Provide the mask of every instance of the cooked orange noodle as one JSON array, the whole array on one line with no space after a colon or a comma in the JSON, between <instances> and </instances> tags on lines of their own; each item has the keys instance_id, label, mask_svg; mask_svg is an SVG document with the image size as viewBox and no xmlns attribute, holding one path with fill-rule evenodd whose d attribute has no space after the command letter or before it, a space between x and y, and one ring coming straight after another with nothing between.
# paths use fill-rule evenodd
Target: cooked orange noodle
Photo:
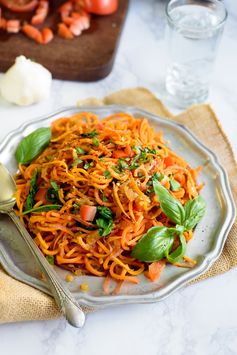
<instances>
[{"instance_id":1,"label":"cooked orange noodle","mask_svg":"<svg viewBox=\"0 0 237 355\"><path fill-rule=\"evenodd\" d=\"M197 196L202 186L197 184L196 177L200 169L192 169L184 159L180 157L167 146L161 132L155 132L146 119L142 118L137 118L125 113L114 114L101 120L94 114L86 112L82 112L69 117L60 118L53 122L51 127L52 137L50 144L39 156L28 165L19 165L19 172L16 177L17 189L17 207L20 218L44 254L54 257L55 264L74 272L106 277L105 284L107 288L110 277L118 281L118 290L122 281L139 282L138 276L144 272L152 280L154 279L150 271L155 268L151 264L138 261L131 257L131 251L142 236L153 226L159 225L172 226L173 224L161 211L158 200L151 188L151 178L155 172L163 174L162 185L183 204L189 200ZM43 196L43 192L49 190L51 181L57 182L59 202L62 206L60 210L51 210L47 212L36 212L22 215L29 192L30 181L36 168L38 171L38 193ZM114 212L113 228L110 234L104 237L100 237L97 225L81 219L79 208L83 205L92 206L107 206ZM170 177L174 178L180 185L179 191L171 191L170 184ZM134 159L138 154L138 149L146 151L144 159ZM46 203L43 197L35 202L34 208ZM192 237L192 230L184 234L188 242ZM162 270L164 261L161 261L159 268ZM126 166L121 167L121 160ZM132 169L130 165L136 162Z\"/></svg>"}]
</instances>

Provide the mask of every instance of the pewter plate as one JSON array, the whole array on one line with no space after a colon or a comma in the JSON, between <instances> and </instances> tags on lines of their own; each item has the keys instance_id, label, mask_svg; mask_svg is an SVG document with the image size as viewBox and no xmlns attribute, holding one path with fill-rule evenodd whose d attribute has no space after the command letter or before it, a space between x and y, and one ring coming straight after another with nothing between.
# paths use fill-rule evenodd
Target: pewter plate
<instances>
[{"instance_id":1,"label":"pewter plate","mask_svg":"<svg viewBox=\"0 0 237 355\"><path fill-rule=\"evenodd\" d=\"M135 108L119 106L108 106L104 107L87 107L81 108L71 107L62 109L48 116L33 120L8 134L0 146L0 160L13 174L18 170L14 155L17 144L22 138L37 128L49 126L52 121L63 116L69 116L77 112L86 111L94 112L101 118L117 112L127 112L137 117L146 117L156 130L162 130L166 139L170 142L170 147L188 161L192 167L203 166L200 180L207 184L201 192L207 203L206 214L195 230L193 239L189 242L186 254L198 262L193 269L184 269L169 265L165 269L158 282L152 283L141 274L139 285L124 284L119 295L112 294L113 285L111 285L111 294L107 295L103 294L103 278L89 276L75 277L74 281L67 285L73 293L80 304L97 307L126 303L140 303L160 301L193 279L205 272L220 255L229 231L235 219L235 207L230 188L227 175L214 153L202 144L187 128L176 122L167 120ZM46 293L51 294L46 284L40 277L40 270L30 252L14 226L6 215L0 215L0 261L5 270L13 277ZM89 293L80 292L79 284L83 282L89 283ZM55 268L64 281L67 272L55 266Z\"/></svg>"}]
</instances>

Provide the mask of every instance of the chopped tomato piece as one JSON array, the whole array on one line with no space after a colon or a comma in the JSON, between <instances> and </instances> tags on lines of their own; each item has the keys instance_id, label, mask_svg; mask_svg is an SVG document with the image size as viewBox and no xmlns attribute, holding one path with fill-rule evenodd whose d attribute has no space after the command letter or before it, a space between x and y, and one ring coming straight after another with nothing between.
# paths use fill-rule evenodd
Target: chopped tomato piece
<instances>
[{"instance_id":1,"label":"chopped tomato piece","mask_svg":"<svg viewBox=\"0 0 237 355\"><path fill-rule=\"evenodd\" d=\"M26 24L22 27L22 31L30 38L36 41L37 43L42 44L43 42L42 34L41 33L38 29L31 25L27 24Z\"/></svg>"},{"instance_id":2,"label":"chopped tomato piece","mask_svg":"<svg viewBox=\"0 0 237 355\"><path fill-rule=\"evenodd\" d=\"M132 150L130 147L131 146L126 146L125 149L122 150L122 149L117 150L112 153L112 157L115 158L119 159L120 158L126 158L131 156Z\"/></svg>"},{"instance_id":3,"label":"chopped tomato piece","mask_svg":"<svg viewBox=\"0 0 237 355\"><path fill-rule=\"evenodd\" d=\"M37 8L35 15L32 17L31 22L32 25L38 25L43 23L46 18L48 14L49 9L49 5L48 1L42 0L41 0Z\"/></svg>"},{"instance_id":4,"label":"chopped tomato piece","mask_svg":"<svg viewBox=\"0 0 237 355\"><path fill-rule=\"evenodd\" d=\"M93 13L99 15L109 15L113 13L117 10L118 6L118 0L85 0L84 2L85 10L89 12L89 13Z\"/></svg>"},{"instance_id":5,"label":"chopped tomato piece","mask_svg":"<svg viewBox=\"0 0 237 355\"><path fill-rule=\"evenodd\" d=\"M167 168L168 167L174 165L175 161L173 160L175 159L170 156L166 156L168 157L164 158L164 162Z\"/></svg>"},{"instance_id":6,"label":"chopped tomato piece","mask_svg":"<svg viewBox=\"0 0 237 355\"><path fill-rule=\"evenodd\" d=\"M20 21L18 20L8 20L6 23L6 31L9 33L18 33L20 30Z\"/></svg>"},{"instance_id":7,"label":"chopped tomato piece","mask_svg":"<svg viewBox=\"0 0 237 355\"><path fill-rule=\"evenodd\" d=\"M122 150L117 150L112 153L112 157L117 159L122 158L126 158L127 156L127 154Z\"/></svg>"},{"instance_id":8,"label":"chopped tomato piece","mask_svg":"<svg viewBox=\"0 0 237 355\"><path fill-rule=\"evenodd\" d=\"M46 188L40 188L37 192L35 196L35 201L38 201L36 202L40 201L44 204L48 204L52 203L46 198L48 197L46 197L48 189Z\"/></svg>"},{"instance_id":9,"label":"chopped tomato piece","mask_svg":"<svg viewBox=\"0 0 237 355\"><path fill-rule=\"evenodd\" d=\"M52 30L50 28L46 27L44 28L43 28L41 32L42 34L43 44L47 44L47 43L51 42L54 36Z\"/></svg>"},{"instance_id":10,"label":"chopped tomato piece","mask_svg":"<svg viewBox=\"0 0 237 355\"><path fill-rule=\"evenodd\" d=\"M58 35L63 38L68 39L73 39L74 37L74 36L68 27L63 23L59 23L58 26Z\"/></svg>"},{"instance_id":11,"label":"chopped tomato piece","mask_svg":"<svg viewBox=\"0 0 237 355\"><path fill-rule=\"evenodd\" d=\"M95 206L83 205L80 208L80 215L82 219L82 220L87 221L93 221L95 217L97 209Z\"/></svg>"},{"instance_id":12,"label":"chopped tomato piece","mask_svg":"<svg viewBox=\"0 0 237 355\"><path fill-rule=\"evenodd\" d=\"M132 150L130 146L128 145L127 145L124 151L127 155L127 156L131 156Z\"/></svg>"},{"instance_id":13,"label":"chopped tomato piece","mask_svg":"<svg viewBox=\"0 0 237 355\"><path fill-rule=\"evenodd\" d=\"M149 265L148 270L147 276L152 282L157 281L160 277L161 272L162 272L165 267L166 263L164 260L159 260L161 261L154 262Z\"/></svg>"}]
</instances>

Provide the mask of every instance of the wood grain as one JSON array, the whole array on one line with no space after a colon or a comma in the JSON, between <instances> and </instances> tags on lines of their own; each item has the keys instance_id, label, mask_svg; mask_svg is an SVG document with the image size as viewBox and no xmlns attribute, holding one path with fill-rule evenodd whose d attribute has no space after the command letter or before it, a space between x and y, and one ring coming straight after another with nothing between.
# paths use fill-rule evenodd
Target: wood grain
<instances>
[{"instance_id":1,"label":"wood grain","mask_svg":"<svg viewBox=\"0 0 237 355\"><path fill-rule=\"evenodd\" d=\"M129 0L119 0L119 8L116 13L109 16L99 16L93 15L90 28L77 38L70 40L65 40L57 36L54 39L49 45L40 45L27 38L22 34L10 35L0 30L0 71L6 71L13 63L15 58L22 54L40 63L50 70L54 78L66 80L89 81L95 81L104 78L110 73L112 69L121 32L123 26L127 11ZM51 11L46 23L56 30L59 17L56 11ZM14 15L5 12L8 17L14 18ZM28 21L29 14L21 18Z\"/></svg>"}]
</instances>

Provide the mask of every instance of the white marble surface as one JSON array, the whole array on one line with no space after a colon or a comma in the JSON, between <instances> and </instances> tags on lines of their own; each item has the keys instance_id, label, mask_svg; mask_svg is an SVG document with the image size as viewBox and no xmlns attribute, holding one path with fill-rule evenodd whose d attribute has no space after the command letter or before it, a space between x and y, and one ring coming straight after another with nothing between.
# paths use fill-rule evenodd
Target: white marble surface
<instances>
[{"instance_id":1,"label":"white marble surface","mask_svg":"<svg viewBox=\"0 0 237 355\"><path fill-rule=\"evenodd\" d=\"M0 355L8 354L37 355L42 354L55 355L92 355L96 354L111 355L131 354L142 355L237 355L237 268L225 274L185 288L160 303L148 305L131 305L115 307L88 315L85 327L81 330L73 329L62 320L0 325ZM148 87L160 97L164 97L163 81L165 68L164 41L165 22L163 9L165 1L149 0L131 0L131 6L122 38L113 72L103 81L88 84L58 81L54 81L51 98L45 102L31 107L21 108L10 106L0 99L0 120L1 124L0 139L8 132L25 121L63 106L74 104L77 99L89 96L102 96L118 89L140 85ZM209 100L221 121L237 155L237 86L236 82L237 44L237 9L234 0L225 0L229 16L218 54L212 81Z\"/></svg>"}]
</instances>

